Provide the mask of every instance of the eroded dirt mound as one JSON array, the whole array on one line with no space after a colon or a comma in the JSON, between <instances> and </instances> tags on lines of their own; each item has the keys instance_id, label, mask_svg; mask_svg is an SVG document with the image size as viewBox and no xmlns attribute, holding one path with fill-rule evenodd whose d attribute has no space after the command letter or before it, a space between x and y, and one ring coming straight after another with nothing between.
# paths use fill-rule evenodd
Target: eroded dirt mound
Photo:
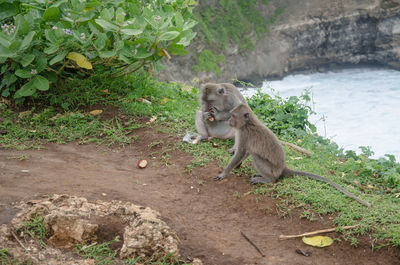
<instances>
[{"instance_id":1,"label":"eroded dirt mound","mask_svg":"<svg viewBox=\"0 0 400 265\"><path fill-rule=\"evenodd\" d=\"M72 257L67 257L57 249L72 250L76 244L90 244L94 242L105 242L120 236L122 244L117 245L120 258L141 257L164 256L171 252L174 256L179 256L178 239L175 233L161 220L158 212L146 207L138 206L128 202L115 201L107 202L102 201L90 202L85 198L66 195L55 195L45 199L28 201L19 203L16 207L22 209L11 222L11 227L1 226L0 235L0 248L12 248L15 256L22 256L25 260L27 255L36 263L44 259L48 262L54 257L59 260L62 255L62 262L56 264L65 264ZM34 239L29 241L26 247L17 237L24 238L20 228L39 216L42 218L46 231L45 241L49 246L43 249L35 245ZM90 264L89 260L75 260L80 264ZM19 231L17 236L12 231Z\"/></svg>"}]
</instances>

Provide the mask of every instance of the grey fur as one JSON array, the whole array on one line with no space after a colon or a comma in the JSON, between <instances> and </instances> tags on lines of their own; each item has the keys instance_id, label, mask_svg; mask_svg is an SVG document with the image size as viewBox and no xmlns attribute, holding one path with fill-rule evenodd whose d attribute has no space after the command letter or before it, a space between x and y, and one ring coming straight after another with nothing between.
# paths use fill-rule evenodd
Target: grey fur
<instances>
[{"instance_id":1,"label":"grey fur","mask_svg":"<svg viewBox=\"0 0 400 265\"><path fill-rule=\"evenodd\" d=\"M195 123L199 136L196 140L197 142L212 137L224 139L234 139L235 131L229 124L230 112L235 107L240 104L247 104L246 100L240 92L234 85L227 83L222 83L218 84L214 83L206 83L200 89L200 110L196 112ZM211 116L214 120L212 121L208 120ZM231 151L236 148L234 146Z\"/></svg>"},{"instance_id":2,"label":"grey fur","mask_svg":"<svg viewBox=\"0 0 400 265\"><path fill-rule=\"evenodd\" d=\"M250 155L253 157L253 165L259 174L252 177L251 184L275 182L282 176L287 176L300 175L325 182L331 185L346 195L369 207L371 204L361 199L345 190L338 184L321 176L306 172L292 170L286 166L285 155L281 144L276 136L271 130L261 123L252 111L248 105L240 104L231 111L231 118L228 123L236 129L236 137L235 141L237 149L233 158L221 174L215 177L216 180L220 180L226 177L228 173Z\"/></svg>"}]
</instances>

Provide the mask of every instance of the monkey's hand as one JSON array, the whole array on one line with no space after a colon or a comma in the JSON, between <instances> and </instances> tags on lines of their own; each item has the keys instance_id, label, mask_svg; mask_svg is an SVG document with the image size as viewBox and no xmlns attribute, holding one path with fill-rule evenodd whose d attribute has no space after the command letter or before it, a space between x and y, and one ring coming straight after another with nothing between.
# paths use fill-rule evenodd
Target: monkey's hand
<instances>
[{"instance_id":1,"label":"monkey's hand","mask_svg":"<svg viewBox=\"0 0 400 265\"><path fill-rule=\"evenodd\" d=\"M214 121L214 116L212 112L211 111L209 112L203 112L203 119L207 120Z\"/></svg>"},{"instance_id":2,"label":"monkey's hand","mask_svg":"<svg viewBox=\"0 0 400 265\"><path fill-rule=\"evenodd\" d=\"M225 178L226 176L226 174L222 173L219 175L214 177L215 180L221 180Z\"/></svg>"}]
</instances>

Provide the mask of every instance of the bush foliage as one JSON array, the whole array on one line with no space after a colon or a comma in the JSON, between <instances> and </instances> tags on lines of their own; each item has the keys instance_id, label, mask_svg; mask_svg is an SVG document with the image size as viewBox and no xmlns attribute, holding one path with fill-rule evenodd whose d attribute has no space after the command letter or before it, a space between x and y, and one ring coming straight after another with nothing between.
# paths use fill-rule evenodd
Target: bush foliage
<instances>
[{"instance_id":1,"label":"bush foliage","mask_svg":"<svg viewBox=\"0 0 400 265\"><path fill-rule=\"evenodd\" d=\"M2 28L0 32L0 56L1 70L0 96L5 97L12 96L16 99L34 95L39 91L47 91L52 83L56 82L60 78L67 78L71 76L75 78L89 75L94 67L107 74L118 76L131 73L145 66L151 71L160 67L159 60L164 57L168 58L172 55L181 55L187 52L184 47L188 45L195 35L191 28L197 23L190 17L195 0L178 0L174 1L150 0L109 0L105 1L91 0L60 0L56 1L40 0L2 0L0 4L0 22Z\"/></svg>"}]
</instances>

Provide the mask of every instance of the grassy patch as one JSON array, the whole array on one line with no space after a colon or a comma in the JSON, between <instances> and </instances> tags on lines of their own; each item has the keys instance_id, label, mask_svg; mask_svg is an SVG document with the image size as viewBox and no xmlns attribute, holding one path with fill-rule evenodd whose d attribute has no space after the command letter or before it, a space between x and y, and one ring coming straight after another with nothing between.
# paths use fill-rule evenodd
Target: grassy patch
<instances>
[{"instance_id":1,"label":"grassy patch","mask_svg":"<svg viewBox=\"0 0 400 265\"><path fill-rule=\"evenodd\" d=\"M77 141L82 144L89 143L105 144L109 146L123 146L131 142L134 137L133 133L135 129L146 125L139 119L156 115L158 122L174 122L177 129L181 129L195 122L189 113L193 104L197 104L196 95L182 89L184 85L160 83L146 76L140 76L125 78L100 80L95 76L79 82L73 81L67 82L64 87L51 93L33 98L26 111L16 111L4 106L0 109L0 147L21 149L40 148L47 142L63 143ZM92 109L104 110L100 115L89 114Z\"/></svg>"},{"instance_id":2,"label":"grassy patch","mask_svg":"<svg viewBox=\"0 0 400 265\"><path fill-rule=\"evenodd\" d=\"M21 235L26 238L31 238L36 240L44 247L46 246L45 241L47 237L47 233L46 228L44 222L43 216L40 215L40 213L36 213L38 214L33 215L28 222L24 222L21 226L19 226L16 230L19 235Z\"/></svg>"},{"instance_id":3,"label":"grassy patch","mask_svg":"<svg viewBox=\"0 0 400 265\"><path fill-rule=\"evenodd\" d=\"M0 250L0 264L5 265L29 265L33 263L29 260L25 261L22 261L18 259L13 258L10 252L11 250L12 249L5 248L1 249Z\"/></svg>"},{"instance_id":4,"label":"grassy patch","mask_svg":"<svg viewBox=\"0 0 400 265\"><path fill-rule=\"evenodd\" d=\"M84 244L76 244L74 251L74 252L80 256L84 257L86 259L94 259L95 263L95 264L100 265L115 264L115 259L117 254L117 250L112 250L110 246L112 243L120 241L118 237L115 238L115 239L101 243L94 242L94 243L88 245Z\"/></svg>"},{"instance_id":5,"label":"grassy patch","mask_svg":"<svg viewBox=\"0 0 400 265\"><path fill-rule=\"evenodd\" d=\"M356 229L344 231L344 238L357 245L357 236L371 234L371 243L374 247L389 246L400 246L400 164L390 155L385 158L377 159L368 158L373 153L368 148L362 147L362 155L357 155L351 151L346 151L338 147L335 143L314 134L315 127L307 121L311 111L307 93L298 98L294 97L287 99L260 93L248 101L250 105L261 120L277 134L279 138L298 145L309 150L314 154L310 159L287 148L285 150L289 167L318 174L334 181L349 191L372 204L372 208L366 208L328 185L305 177L285 178L274 184L254 186L250 192L262 196L271 196L279 199L278 207L282 216L290 216L293 209L301 209L301 217L313 220L324 215L332 216L335 225L359 225ZM122 145L130 143L134 130L140 126L144 126L149 117L155 116L156 120L151 126L156 129L182 137L186 131L195 131L194 120L195 112L198 107L197 91L180 84L159 82L146 76L136 76L124 78L100 81L96 79L78 83L68 83L70 87L65 87L62 93L53 92L56 100L52 107L48 107L49 101L39 106L37 98L33 100L34 105L30 112L21 114L4 107L0 109L0 131L3 135L0 139L1 147L26 148L38 147L45 142L57 142L78 141L82 143L94 142L110 145ZM176 146L168 145L161 150L157 146L161 143L155 142L148 147L161 157L160 163L167 165L172 162L169 156L176 147L193 155L193 160L185 168L189 173L195 168L200 168L215 160L222 169L231 158L227 151L232 145L232 140L214 140L219 147L215 149L210 142L203 142L198 145L180 143ZM233 173L244 176L251 175L254 171L250 158ZM94 108L101 108L105 110L102 114L95 116L88 114ZM118 110L108 113L106 106L114 106ZM68 102L68 106L62 106L62 102Z\"/></svg>"}]
</instances>

